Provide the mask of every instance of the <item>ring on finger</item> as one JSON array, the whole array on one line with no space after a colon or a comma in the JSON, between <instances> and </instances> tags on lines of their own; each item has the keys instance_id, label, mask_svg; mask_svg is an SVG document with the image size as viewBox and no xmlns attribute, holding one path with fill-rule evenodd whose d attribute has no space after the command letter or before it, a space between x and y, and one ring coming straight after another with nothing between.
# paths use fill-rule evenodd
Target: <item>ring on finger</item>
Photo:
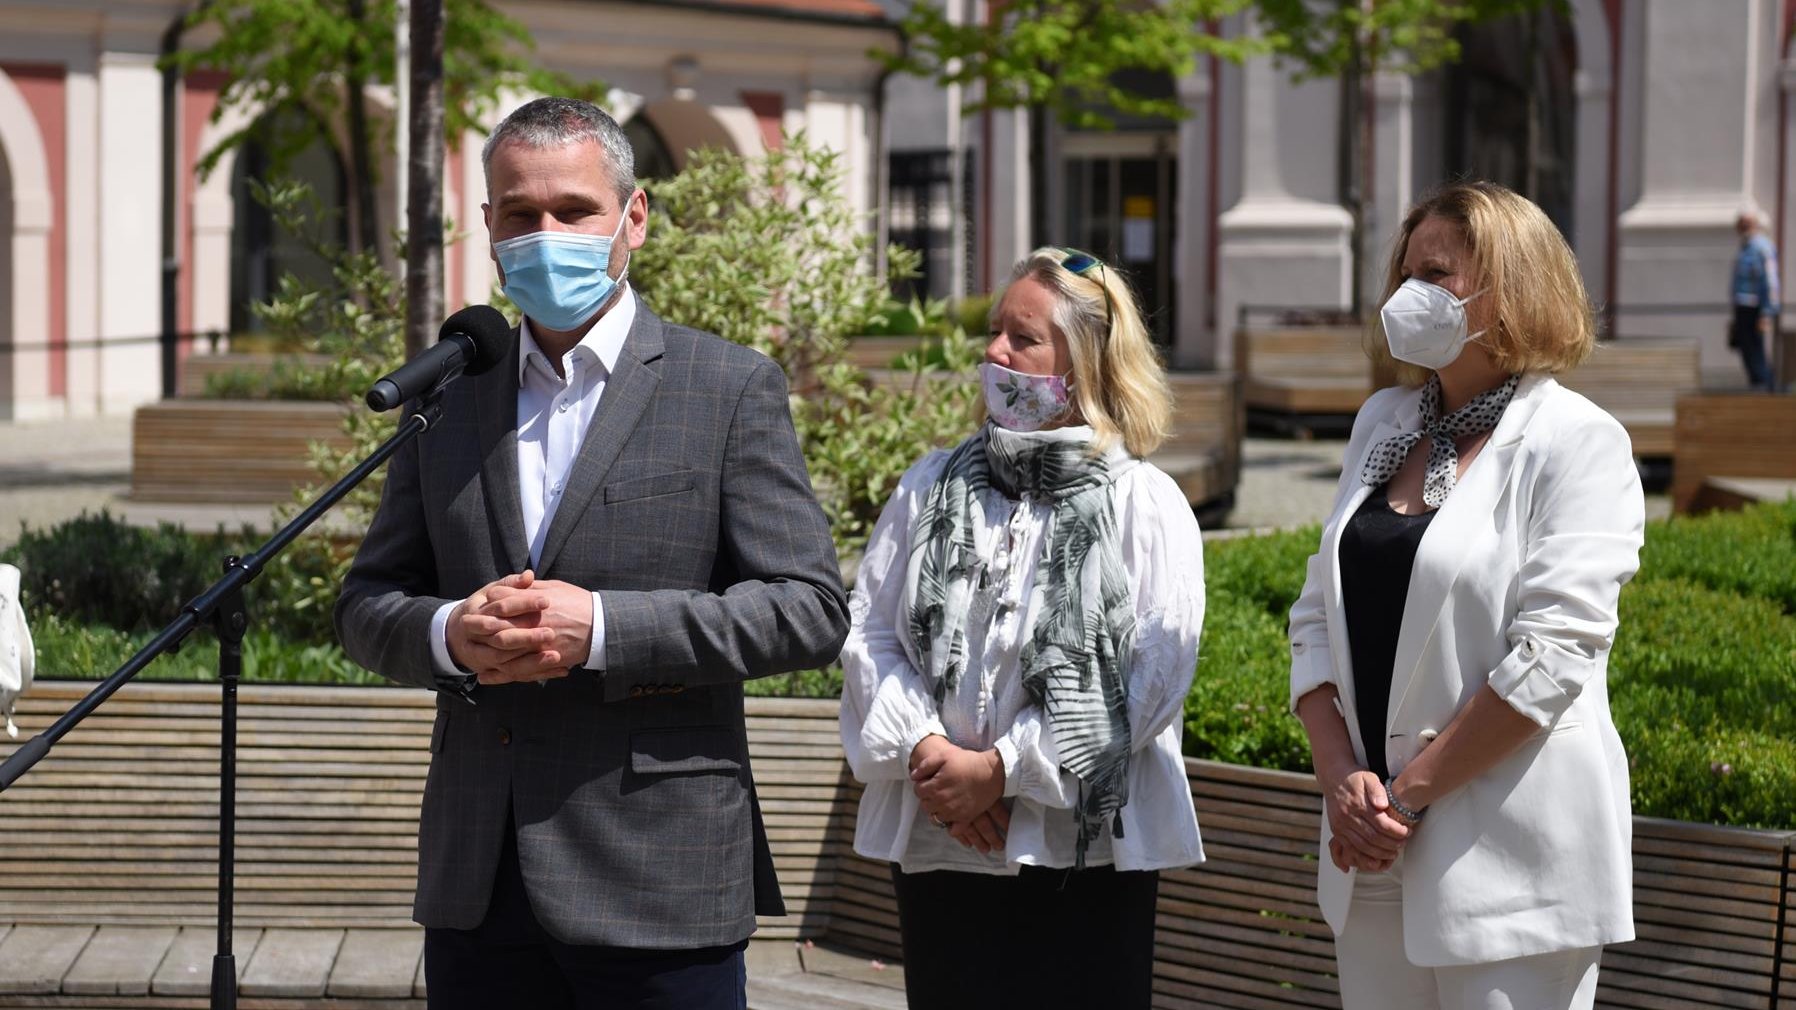
<instances>
[{"instance_id":1,"label":"ring on finger","mask_svg":"<svg viewBox=\"0 0 1796 1010\"><path fill-rule=\"evenodd\" d=\"M938 815L932 812L929 816L932 823L936 826L945 830L949 827L948 823L943 821Z\"/></svg>"}]
</instances>

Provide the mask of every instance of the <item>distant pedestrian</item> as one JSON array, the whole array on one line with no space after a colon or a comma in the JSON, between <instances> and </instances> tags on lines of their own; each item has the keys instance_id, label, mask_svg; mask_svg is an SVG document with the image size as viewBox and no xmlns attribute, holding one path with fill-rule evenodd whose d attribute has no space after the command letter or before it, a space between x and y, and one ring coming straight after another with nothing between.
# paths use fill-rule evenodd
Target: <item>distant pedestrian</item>
<instances>
[{"instance_id":1,"label":"distant pedestrian","mask_svg":"<svg viewBox=\"0 0 1796 1010\"><path fill-rule=\"evenodd\" d=\"M1750 383L1754 389L1773 390L1774 382L1767 356L1767 341L1773 334L1780 307L1780 282L1776 247L1765 233L1758 212L1744 208L1737 217L1736 230L1740 238L1740 247L1734 261L1731 288L1734 316L1730 332L1729 343L1741 356Z\"/></svg>"}]
</instances>

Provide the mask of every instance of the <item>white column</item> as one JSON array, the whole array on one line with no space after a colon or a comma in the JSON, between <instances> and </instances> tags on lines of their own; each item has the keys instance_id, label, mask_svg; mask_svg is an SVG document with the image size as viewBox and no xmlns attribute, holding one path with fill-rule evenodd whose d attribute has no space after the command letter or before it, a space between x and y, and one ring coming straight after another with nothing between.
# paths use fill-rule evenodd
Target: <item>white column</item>
<instances>
[{"instance_id":1,"label":"white column","mask_svg":"<svg viewBox=\"0 0 1796 1010\"><path fill-rule=\"evenodd\" d=\"M1364 259L1360 266L1360 288L1365 306L1375 305L1382 294L1389 254L1410 204L1416 199L1414 123L1414 84L1409 76L1396 73L1380 73L1374 83L1375 106L1373 113L1375 170L1368 184L1371 204L1368 208Z\"/></svg>"},{"instance_id":2,"label":"white column","mask_svg":"<svg viewBox=\"0 0 1796 1010\"><path fill-rule=\"evenodd\" d=\"M1579 64L1573 81L1577 104L1575 130L1576 143L1571 241L1588 295L1596 305L1605 300L1609 265L1610 128L1613 93L1609 22L1599 0L1576 0L1574 12Z\"/></svg>"},{"instance_id":3,"label":"white column","mask_svg":"<svg viewBox=\"0 0 1796 1010\"><path fill-rule=\"evenodd\" d=\"M78 64L69 67L66 79L67 137L66 188L68 199L63 216L66 230L65 243L66 332L69 342L77 347L67 354L67 412L73 416L91 416L103 410L99 348L81 346L99 337L99 309L102 291L97 282L97 269L100 252L100 225L99 88L92 55Z\"/></svg>"},{"instance_id":4,"label":"white column","mask_svg":"<svg viewBox=\"0 0 1796 1010\"><path fill-rule=\"evenodd\" d=\"M1262 57L1224 71L1222 152L1231 164L1225 175L1225 192L1237 197L1217 221L1220 230L1216 366L1233 367L1233 337L1241 305L1268 306L1347 307L1350 297L1350 215L1337 201L1338 84L1333 79L1294 83L1287 70Z\"/></svg>"},{"instance_id":5,"label":"white column","mask_svg":"<svg viewBox=\"0 0 1796 1010\"><path fill-rule=\"evenodd\" d=\"M49 235L54 213L48 164L40 130L23 96L5 74L0 72L0 157L6 160L0 175L7 183L0 196L10 190L10 206L0 211L0 225L11 225L0 237L8 247L0 265L8 274L0 280L0 344L43 345L49 338ZM30 419L48 417L60 412L61 405L49 397L48 352L36 350L0 353L0 419Z\"/></svg>"},{"instance_id":6,"label":"white column","mask_svg":"<svg viewBox=\"0 0 1796 1010\"><path fill-rule=\"evenodd\" d=\"M857 219L870 227L872 165L869 149L868 120L865 107L866 94L838 87L814 87L806 91L804 111L805 127L812 144L838 152L841 158L843 194L853 209Z\"/></svg>"},{"instance_id":7,"label":"white column","mask_svg":"<svg viewBox=\"0 0 1796 1010\"><path fill-rule=\"evenodd\" d=\"M1031 250L1031 221L1028 114L1023 111L998 111L992 113L991 150L980 153L989 160L991 206L987 215L991 234L986 239L988 276L994 289L1004 283L1015 263Z\"/></svg>"},{"instance_id":8,"label":"white column","mask_svg":"<svg viewBox=\"0 0 1796 1010\"><path fill-rule=\"evenodd\" d=\"M1775 207L1778 4L1775 0L1749 0L1725 4L1691 4L1681 0L1644 0L1639 9L1644 22L1641 56L1644 66L1639 142L1639 198L1619 218L1617 335L1689 336L1701 341L1704 371L1738 372L1737 363L1721 336L1726 320L1730 266L1738 244L1732 228L1738 209L1749 204L1768 209ZM1713 314L1651 315L1626 311L1631 308L1679 304L1716 306Z\"/></svg>"},{"instance_id":9,"label":"white column","mask_svg":"<svg viewBox=\"0 0 1796 1010\"><path fill-rule=\"evenodd\" d=\"M161 149L161 83L152 52L108 51L101 56L99 70L100 175L99 206L105 233L99 256L99 331L101 338L140 338L160 331L160 266L161 188L155 153ZM107 347L100 363L101 410L120 414L160 396L160 351L154 342Z\"/></svg>"},{"instance_id":10,"label":"white column","mask_svg":"<svg viewBox=\"0 0 1796 1010\"><path fill-rule=\"evenodd\" d=\"M1202 59L1193 73L1177 82L1178 95L1187 115L1178 126L1177 182L1173 271L1178 331L1174 336L1171 364L1178 368L1215 368L1217 359L1216 332L1207 290L1211 229L1209 198L1211 168L1210 59Z\"/></svg>"},{"instance_id":11,"label":"white column","mask_svg":"<svg viewBox=\"0 0 1796 1010\"><path fill-rule=\"evenodd\" d=\"M460 205L456 211L463 250L460 281L464 303L486 303L497 279L496 270L491 260L489 238L481 208L485 200L485 182L481 159L484 136L470 131L463 139L461 154L464 182Z\"/></svg>"}]
</instances>

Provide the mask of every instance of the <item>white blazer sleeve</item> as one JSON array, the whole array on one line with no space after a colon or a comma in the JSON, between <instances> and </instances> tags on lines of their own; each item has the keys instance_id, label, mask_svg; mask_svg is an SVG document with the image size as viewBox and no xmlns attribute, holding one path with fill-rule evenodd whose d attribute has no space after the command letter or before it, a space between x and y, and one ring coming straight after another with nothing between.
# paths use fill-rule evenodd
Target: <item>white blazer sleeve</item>
<instances>
[{"instance_id":1,"label":"white blazer sleeve","mask_svg":"<svg viewBox=\"0 0 1796 1010\"><path fill-rule=\"evenodd\" d=\"M1304 585L1290 612L1288 631L1291 651L1290 708L1294 713L1301 698L1324 685L1337 683L1330 647L1325 600L1325 586L1331 577L1331 561L1320 549L1308 559ZM1370 397L1357 416L1346 448L1328 526L1342 521L1342 510L1360 479L1358 464L1364 456L1371 433L1394 407L1394 400L1404 392L1397 388L1386 388ZM1325 527L1322 540L1325 546L1329 539Z\"/></svg>"},{"instance_id":2,"label":"white blazer sleeve","mask_svg":"<svg viewBox=\"0 0 1796 1010\"><path fill-rule=\"evenodd\" d=\"M911 541L910 529L919 500L932 484L946 461L946 453L932 452L907 472L883 511L870 538L850 600L851 628L841 655L844 677L839 726L847 758L855 777L862 782L909 779L909 756L918 742L932 733L947 736L934 703L899 637L907 633L902 601Z\"/></svg>"},{"instance_id":3,"label":"white blazer sleeve","mask_svg":"<svg viewBox=\"0 0 1796 1010\"><path fill-rule=\"evenodd\" d=\"M1619 591L1637 572L1644 525L1644 501L1626 430L1605 414L1555 436L1542 447L1547 455L1534 486L1528 521L1528 533L1518 577L1516 613L1506 633L1512 650L1490 675L1489 685L1516 710L1543 727L1550 724L1570 706L1604 661L1617 629Z\"/></svg>"},{"instance_id":4,"label":"white blazer sleeve","mask_svg":"<svg viewBox=\"0 0 1796 1010\"><path fill-rule=\"evenodd\" d=\"M1202 535L1184 495L1170 478L1157 470L1143 470L1134 477L1127 500L1120 503L1118 518L1125 570L1129 573L1135 600L1136 626L1126 702L1132 751L1145 749L1181 716L1194 674L1204 611ZM1038 705L1030 705L995 746L1005 764L1005 795L1020 796L1049 807L1072 808L1079 797L1076 776L1061 773L1053 734Z\"/></svg>"}]
</instances>

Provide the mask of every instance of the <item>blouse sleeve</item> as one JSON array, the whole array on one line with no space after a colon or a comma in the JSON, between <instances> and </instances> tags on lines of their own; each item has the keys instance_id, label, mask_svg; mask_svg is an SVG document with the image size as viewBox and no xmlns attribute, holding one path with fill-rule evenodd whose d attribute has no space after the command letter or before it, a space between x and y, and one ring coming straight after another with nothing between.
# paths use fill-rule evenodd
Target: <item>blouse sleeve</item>
<instances>
[{"instance_id":1,"label":"blouse sleeve","mask_svg":"<svg viewBox=\"0 0 1796 1010\"><path fill-rule=\"evenodd\" d=\"M1146 748L1182 715L1195 670L1205 603L1201 531L1183 494L1169 477L1144 465L1118 507L1124 566L1134 590L1136 622L1126 701L1132 751ZM1061 771L1051 729L1038 705L1026 707L1009 732L995 743L1005 767L1005 794L1019 795L1048 807L1071 808L1078 799L1078 780Z\"/></svg>"},{"instance_id":2,"label":"blouse sleeve","mask_svg":"<svg viewBox=\"0 0 1796 1010\"><path fill-rule=\"evenodd\" d=\"M1513 649L1488 678L1491 688L1521 714L1544 727L1564 713L1599 669L1615 638L1620 590L1637 571L1644 526L1644 499L1627 434L1620 424L1607 416L1554 440L1542 468L1529 518L1529 536L1518 577L1516 613L1506 632Z\"/></svg>"},{"instance_id":3,"label":"blouse sleeve","mask_svg":"<svg viewBox=\"0 0 1796 1010\"><path fill-rule=\"evenodd\" d=\"M882 513L871 536L850 598L851 628L841 655L844 683L840 715L840 731L850 768L861 782L909 779L909 756L917 743L932 733L947 736L934 703L900 638L906 631L902 601L911 541L911 526L919 500L936 479L948 454L934 451L905 474Z\"/></svg>"}]
</instances>

